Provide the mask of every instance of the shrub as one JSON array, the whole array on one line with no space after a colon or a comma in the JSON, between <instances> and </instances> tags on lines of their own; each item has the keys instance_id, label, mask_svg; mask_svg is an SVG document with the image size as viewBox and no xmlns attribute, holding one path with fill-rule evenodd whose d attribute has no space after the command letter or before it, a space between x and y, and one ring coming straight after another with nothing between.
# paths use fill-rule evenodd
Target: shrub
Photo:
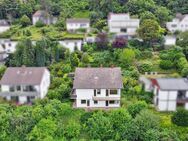
<instances>
[{"instance_id":1,"label":"shrub","mask_svg":"<svg viewBox=\"0 0 188 141\"><path fill-rule=\"evenodd\" d=\"M38 27L42 27L46 25L40 20L36 22L35 26Z\"/></svg>"},{"instance_id":2,"label":"shrub","mask_svg":"<svg viewBox=\"0 0 188 141\"><path fill-rule=\"evenodd\" d=\"M135 103L128 106L128 111L133 118L137 116L136 115L140 113L140 111L147 108L147 103L144 101L139 101Z\"/></svg>"},{"instance_id":3,"label":"shrub","mask_svg":"<svg viewBox=\"0 0 188 141\"><path fill-rule=\"evenodd\" d=\"M116 48L123 48L127 46L127 40L125 38L121 37L117 37L113 43L112 44L113 47Z\"/></svg>"},{"instance_id":4,"label":"shrub","mask_svg":"<svg viewBox=\"0 0 188 141\"><path fill-rule=\"evenodd\" d=\"M184 77L188 76L188 67L187 66L185 67L181 70L181 75Z\"/></svg>"},{"instance_id":5,"label":"shrub","mask_svg":"<svg viewBox=\"0 0 188 141\"><path fill-rule=\"evenodd\" d=\"M173 68L174 64L173 65L172 61L168 60L161 60L159 65L160 67L161 68L166 70L171 69Z\"/></svg>"},{"instance_id":6,"label":"shrub","mask_svg":"<svg viewBox=\"0 0 188 141\"><path fill-rule=\"evenodd\" d=\"M80 124L75 122L76 121L69 121L68 125L66 127L65 132L65 136L68 138L77 138L79 136L81 127L80 128Z\"/></svg>"},{"instance_id":7,"label":"shrub","mask_svg":"<svg viewBox=\"0 0 188 141\"><path fill-rule=\"evenodd\" d=\"M141 58L144 59L151 58L153 54L152 55L152 51L148 50L144 50L146 51L142 51L140 55L141 55Z\"/></svg>"},{"instance_id":8,"label":"shrub","mask_svg":"<svg viewBox=\"0 0 188 141\"><path fill-rule=\"evenodd\" d=\"M77 29L77 32L86 33L88 31L84 28L81 28Z\"/></svg>"},{"instance_id":9,"label":"shrub","mask_svg":"<svg viewBox=\"0 0 188 141\"><path fill-rule=\"evenodd\" d=\"M23 15L20 20L20 25L21 23L22 27L25 27L31 24L31 22L29 18L30 17L28 17L25 15Z\"/></svg>"},{"instance_id":10,"label":"shrub","mask_svg":"<svg viewBox=\"0 0 188 141\"><path fill-rule=\"evenodd\" d=\"M173 123L179 126L181 126L188 127L188 111L182 108L178 109L172 116L171 119Z\"/></svg>"},{"instance_id":11,"label":"shrub","mask_svg":"<svg viewBox=\"0 0 188 141\"><path fill-rule=\"evenodd\" d=\"M142 73L148 72L152 71L153 67L153 65L149 62L144 62L137 67L139 67L139 71Z\"/></svg>"}]
</instances>

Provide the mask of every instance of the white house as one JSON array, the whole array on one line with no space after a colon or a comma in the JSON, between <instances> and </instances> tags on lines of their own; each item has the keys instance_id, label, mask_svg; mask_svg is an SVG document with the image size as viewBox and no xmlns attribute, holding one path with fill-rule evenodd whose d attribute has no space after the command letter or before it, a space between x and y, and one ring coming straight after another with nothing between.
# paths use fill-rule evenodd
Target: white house
<instances>
[{"instance_id":1,"label":"white house","mask_svg":"<svg viewBox=\"0 0 188 141\"><path fill-rule=\"evenodd\" d=\"M139 19L131 18L129 14L130 13L119 13L121 14L110 13L108 16L108 22L109 32L114 33L123 33L129 36L135 35L136 33L137 28L139 28L140 19L139 21Z\"/></svg>"},{"instance_id":2,"label":"white house","mask_svg":"<svg viewBox=\"0 0 188 141\"><path fill-rule=\"evenodd\" d=\"M42 10L39 10L35 12L32 17L32 22L34 26L38 21L40 21L47 25L54 24L57 22L57 17L55 17L51 15L46 11Z\"/></svg>"},{"instance_id":3,"label":"white house","mask_svg":"<svg viewBox=\"0 0 188 141\"><path fill-rule=\"evenodd\" d=\"M10 26L6 20L0 20L0 33L2 33L10 29Z\"/></svg>"},{"instance_id":4,"label":"white house","mask_svg":"<svg viewBox=\"0 0 188 141\"><path fill-rule=\"evenodd\" d=\"M2 61L7 58L10 53L14 53L16 49L16 46L18 42L16 41L12 41L9 39L0 39L0 61Z\"/></svg>"},{"instance_id":5,"label":"white house","mask_svg":"<svg viewBox=\"0 0 188 141\"><path fill-rule=\"evenodd\" d=\"M121 90L123 87L121 72L121 68L104 68L100 67L102 68L76 68L73 86L73 91L71 97L75 100L73 106L76 108L115 108L120 107Z\"/></svg>"},{"instance_id":6,"label":"white house","mask_svg":"<svg viewBox=\"0 0 188 141\"><path fill-rule=\"evenodd\" d=\"M186 78L156 78L158 79L153 79L152 81L154 96L154 103L159 111L175 111L177 107L183 107L188 110L188 79Z\"/></svg>"},{"instance_id":7,"label":"white house","mask_svg":"<svg viewBox=\"0 0 188 141\"><path fill-rule=\"evenodd\" d=\"M88 33L90 29L90 21L91 20L82 18L80 19L67 19L66 24L67 31L72 32L74 32L78 30L79 29L85 29Z\"/></svg>"},{"instance_id":8,"label":"white house","mask_svg":"<svg viewBox=\"0 0 188 141\"><path fill-rule=\"evenodd\" d=\"M67 48L72 52L76 50L74 49L76 49L81 51L83 42L82 40L61 40L63 41L58 41L60 45L61 45L66 48Z\"/></svg>"},{"instance_id":9,"label":"white house","mask_svg":"<svg viewBox=\"0 0 188 141\"><path fill-rule=\"evenodd\" d=\"M50 72L44 67L26 67L22 66L24 67L9 67L5 72L0 82L1 86L1 89L0 96L5 98L5 99L9 101L9 100L14 101L19 104L29 103L33 101L35 99L40 99L44 98L47 93L50 83Z\"/></svg>"},{"instance_id":10,"label":"white house","mask_svg":"<svg viewBox=\"0 0 188 141\"><path fill-rule=\"evenodd\" d=\"M167 22L166 25L167 29L172 32L178 31L182 31L183 32L188 30L188 14L183 15L179 13L175 15L177 16L170 22Z\"/></svg>"}]
</instances>

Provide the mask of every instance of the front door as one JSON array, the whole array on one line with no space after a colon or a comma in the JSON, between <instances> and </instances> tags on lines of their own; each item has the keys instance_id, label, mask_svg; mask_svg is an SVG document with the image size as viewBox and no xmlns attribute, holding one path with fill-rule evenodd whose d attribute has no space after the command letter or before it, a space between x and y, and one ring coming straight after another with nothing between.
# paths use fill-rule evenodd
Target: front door
<instances>
[{"instance_id":1,"label":"front door","mask_svg":"<svg viewBox=\"0 0 188 141\"><path fill-rule=\"evenodd\" d=\"M87 106L90 106L90 100L87 100Z\"/></svg>"},{"instance_id":2,"label":"front door","mask_svg":"<svg viewBox=\"0 0 188 141\"><path fill-rule=\"evenodd\" d=\"M106 101L106 105L108 108L109 104L109 101Z\"/></svg>"}]
</instances>

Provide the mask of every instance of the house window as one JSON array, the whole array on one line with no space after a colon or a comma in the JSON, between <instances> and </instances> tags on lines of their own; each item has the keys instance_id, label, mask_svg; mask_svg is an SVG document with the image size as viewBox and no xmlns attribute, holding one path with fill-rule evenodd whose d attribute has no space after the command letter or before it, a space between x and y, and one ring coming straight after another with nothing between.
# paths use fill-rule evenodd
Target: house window
<instances>
[{"instance_id":1,"label":"house window","mask_svg":"<svg viewBox=\"0 0 188 141\"><path fill-rule=\"evenodd\" d=\"M101 90L99 89L97 89L97 94L100 95L101 94Z\"/></svg>"},{"instance_id":2,"label":"house window","mask_svg":"<svg viewBox=\"0 0 188 141\"><path fill-rule=\"evenodd\" d=\"M124 28L120 29L121 32L125 32L126 34L127 30L126 28Z\"/></svg>"},{"instance_id":3,"label":"house window","mask_svg":"<svg viewBox=\"0 0 188 141\"><path fill-rule=\"evenodd\" d=\"M17 91L21 91L21 86L16 86Z\"/></svg>"},{"instance_id":4,"label":"house window","mask_svg":"<svg viewBox=\"0 0 188 141\"><path fill-rule=\"evenodd\" d=\"M94 96L96 96L96 90L94 90Z\"/></svg>"},{"instance_id":5,"label":"house window","mask_svg":"<svg viewBox=\"0 0 188 141\"><path fill-rule=\"evenodd\" d=\"M109 96L109 91L110 90L106 89L106 96Z\"/></svg>"},{"instance_id":6,"label":"house window","mask_svg":"<svg viewBox=\"0 0 188 141\"><path fill-rule=\"evenodd\" d=\"M11 96L11 100L15 102L19 102L19 100L18 96Z\"/></svg>"},{"instance_id":7,"label":"house window","mask_svg":"<svg viewBox=\"0 0 188 141\"><path fill-rule=\"evenodd\" d=\"M118 94L117 90L114 89L113 91L111 88L110 93L112 95L117 95Z\"/></svg>"},{"instance_id":8,"label":"house window","mask_svg":"<svg viewBox=\"0 0 188 141\"><path fill-rule=\"evenodd\" d=\"M177 27L177 25L176 24L172 24L171 27Z\"/></svg>"},{"instance_id":9,"label":"house window","mask_svg":"<svg viewBox=\"0 0 188 141\"><path fill-rule=\"evenodd\" d=\"M86 100L81 100L81 104L86 104Z\"/></svg>"},{"instance_id":10,"label":"house window","mask_svg":"<svg viewBox=\"0 0 188 141\"><path fill-rule=\"evenodd\" d=\"M14 92L15 90L14 86L10 86L9 89L10 92Z\"/></svg>"},{"instance_id":11,"label":"house window","mask_svg":"<svg viewBox=\"0 0 188 141\"><path fill-rule=\"evenodd\" d=\"M27 101L28 103L33 102L33 101L35 98L35 96L27 96Z\"/></svg>"},{"instance_id":12,"label":"house window","mask_svg":"<svg viewBox=\"0 0 188 141\"><path fill-rule=\"evenodd\" d=\"M80 24L80 27L85 27L87 25L85 24Z\"/></svg>"},{"instance_id":13,"label":"house window","mask_svg":"<svg viewBox=\"0 0 188 141\"><path fill-rule=\"evenodd\" d=\"M98 101L94 100L94 104L98 104Z\"/></svg>"},{"instance_id":14,"label":"house window","mask_svg":"<svg viewBox=\"0 0 188 141\"><path fill-rule=\"evenodd\" d=\"M76 48L78 45L78 43L76 42L74 44Z\"/></svg>"},{"instance_id":15,"label":"house window","mask_svg":"<svg viewBox=\"0 0 188 141\"><path fill-rule=\"evenodd\" d=\"M118 104L119 102L120 101L112 100L108 102L110 103L108 104Z\"/></svg>"}]
</instances>

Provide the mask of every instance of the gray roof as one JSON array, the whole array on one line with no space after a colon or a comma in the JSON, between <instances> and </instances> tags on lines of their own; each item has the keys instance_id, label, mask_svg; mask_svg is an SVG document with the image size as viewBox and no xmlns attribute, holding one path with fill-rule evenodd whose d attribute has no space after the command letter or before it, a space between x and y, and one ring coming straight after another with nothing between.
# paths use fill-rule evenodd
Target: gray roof
<instances>
[{"instance_id":1,"label":"gray roof","mask_svg":"<svg viewBox=\"0 0 188 141\"><path fill-rule=\"evenodd\" d=\"M75 18L71 19L67 19L67 23L90 23L90 20L85 18Z\"/></svg>"},{"instance_id":2,"label":"gray roof","mask_svg":"<svg viewBox=\"0 0 188 141\"><path fill-rule=\"evenodd\" d=\"M76 68L75 75L75 77L73 87L75 89L103 89L101 88L108 89L116 89L120 88L119 89L123 88L122 78L121 73L121 69L119 68L104 68L100 67L102 68Z\"/></svg>"},{"instance_id":3,"label":"gray roof","mask_svg":"<svg viewBox=\"0 0 188 141\"><path fill-rule=\"evenodd\" d=\"M157 81L157 83L161 90L188 90L188 79L184 78L159 78L155 79Z\"/></svg>"},{"instance_id":4,"label":"gray roof","mask_svg":"<svg viewBox=\"0 0 188 141\"><path fill-rule=\"evenodd\" d=\"M40 84L44 73L46 69L45 67L9 67L5 72L0 82L1 85L38 85Z\"/></svg>"}]
</instances>

